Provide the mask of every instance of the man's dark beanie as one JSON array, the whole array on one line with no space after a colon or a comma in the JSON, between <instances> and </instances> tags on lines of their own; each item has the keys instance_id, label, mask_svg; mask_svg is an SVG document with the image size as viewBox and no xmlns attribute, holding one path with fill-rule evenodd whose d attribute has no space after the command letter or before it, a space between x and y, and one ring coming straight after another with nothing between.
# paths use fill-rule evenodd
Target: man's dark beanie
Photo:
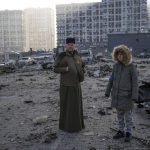
<instances>
[{"instance_id":1,"label":"man's dark beanie","mask_svg":"<svg viewBox=\"0 0 150 150\"><path fill-rule=\"evenodd\" d=\"M75 38L67 38L66 40L66 44L70 43L74 43L75 45Z\"/></svg>"}]
</instances>

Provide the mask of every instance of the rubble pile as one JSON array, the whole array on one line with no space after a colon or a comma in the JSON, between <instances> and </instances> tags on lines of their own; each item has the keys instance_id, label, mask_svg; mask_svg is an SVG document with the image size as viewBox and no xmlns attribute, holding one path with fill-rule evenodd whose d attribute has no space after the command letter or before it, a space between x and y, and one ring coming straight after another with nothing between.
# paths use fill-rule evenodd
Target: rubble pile
<instances>
[{"instance_id":1,"label":"rubble pile","mask_svg":"<svg viewBox=\"0 0 150 150\"><path fill-rule=\"evenodd\" d=\"M112 66L111 65L103 64L104 65L95 66L91 66L87 67L87 75L90 77L103 77L107 76L111 73L112 69Z\"/></svg>"},{"instance_id":2,"label":"rubble pile","mask_svg":"<svg viewBox=\"0 0 150 150\"><path fill-rule=\"evenodd\" d=\"M6 73L10 73L15 72L16 67L15 64L0 64L0 74Z\"/></svg>"},{"instance_id":3,"label":"rubble pile","mask_svg":"<svg viewBox=\"0 0 150 150\"><path fill-rule=\"evenodd\" d=\"M150 128L149 121L149 95L145 95L150 93L149 88L149 84L150 68L150 64L137 64L137 68L139 72L141 90L140 93L139 103L135 103L135 108L133 114L134 123L133 128L133 139L130 144L126 144L121 140L113 140L113 136L115 133L117 128L116 111L110 107L111 102L110 98L105 98L104 95L107 83L112 70L113 62L103 62L99 61L94 64L86 65L86 74L85 81L81 83L82 88L84 117L85 124L85 128L83 131L76 133L66 133L58 129L59 121L59 104L60 106L59 97L59 75L55 74L51 69L47 70L39 67L37 70L37 64L26 66L19 68L15 67L15 72L0 74L0 149L21 150L90 150L124 149L128 150L143 149L149 149L150 138L149 133ZM145 66L144 70L138 66L141 65ZM145 96L148 96L146 99Z\"/></svg>"}]
</instances>

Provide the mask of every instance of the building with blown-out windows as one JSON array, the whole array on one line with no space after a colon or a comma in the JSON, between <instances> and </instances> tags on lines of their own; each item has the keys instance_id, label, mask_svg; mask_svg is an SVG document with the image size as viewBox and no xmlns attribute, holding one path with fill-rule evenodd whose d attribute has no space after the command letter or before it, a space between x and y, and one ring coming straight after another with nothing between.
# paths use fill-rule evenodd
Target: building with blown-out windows
<instances>
[{"instance_id":1,"label":"building with blown-out windows","mask_svg":"<svg viewBox=\"0 0 150 150\"><path fill-rule=\"evenodd\" d=\"M57 39L57 46L64 45L66 37L71 36L76 38L77 46L81 49L91 49L94 51L103 51L107 50L108 46L108 34L117 34L140 33L148 33L148 19L147 0L102 0L102 2L84 3L78 3L58 5L56 7Z\"/></svg>"}]
</instances>

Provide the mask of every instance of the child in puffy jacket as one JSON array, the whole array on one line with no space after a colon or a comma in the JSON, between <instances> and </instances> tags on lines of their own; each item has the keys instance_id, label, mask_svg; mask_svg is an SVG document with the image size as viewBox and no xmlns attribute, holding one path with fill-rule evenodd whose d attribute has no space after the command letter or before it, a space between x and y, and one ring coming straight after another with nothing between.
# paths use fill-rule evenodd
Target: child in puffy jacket
<instances>
[{"instance_id":1,"label":"child in puffy jacket","mask_svg":"<svg viewBox=\"0 0 150 150\"><path fill-rule=\"evenodd\" d=\"M117 109L117 116L118 120L119 130L116 135L113 136L114 139L117 139L125 137L125 142L130 142L130 141L132 137L132 129L133 125L132 118L132 112L134 101L136 101L138 98L138 83L137 72L136 68L132 63L132 55L130 50L127 46L123 45L120 45L114 48L112 56L113 56L113 60L117 62L114 64L112 74L109 80L105 94L106 97L109 97L111 92L112 103L111 101L111 106ZM125 127L126 129L126 134L125 131Z\"/></svg>"}]
</instances>

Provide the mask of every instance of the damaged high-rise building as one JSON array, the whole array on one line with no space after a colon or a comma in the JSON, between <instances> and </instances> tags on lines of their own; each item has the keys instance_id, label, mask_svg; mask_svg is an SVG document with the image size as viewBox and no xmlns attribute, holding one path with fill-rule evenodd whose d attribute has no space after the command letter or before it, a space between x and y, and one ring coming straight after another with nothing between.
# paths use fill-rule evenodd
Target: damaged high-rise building
<instances>
[{"instance_id":1,"label":"damaged high-rise building","mask_svg":"<svg viewBox=\"0 0 150 150\"><path fill-rule=\"evenodd\" d=\"M143 33L148 32L148 21L147 0L102 0L102 2L84 3L65 4L56 6L57 36L57 45L59 46L65 44L65 40L67 36L72 36L76 38L76 42L79 48L82 49L89 48L96 51L103 51L107 49L108 43L108 34L129 33Z\"/></svg>"},{"instance_id":2,"label":"damaged high-rise building","mask_svg":"<svg viewBox=\"0 0 150 150\"><path fill-rule=\"evenodd\" d=\"M148 0L147 6L148 12L148 30L150 33L150 0Z\"/></svg>"}]
</instances>

